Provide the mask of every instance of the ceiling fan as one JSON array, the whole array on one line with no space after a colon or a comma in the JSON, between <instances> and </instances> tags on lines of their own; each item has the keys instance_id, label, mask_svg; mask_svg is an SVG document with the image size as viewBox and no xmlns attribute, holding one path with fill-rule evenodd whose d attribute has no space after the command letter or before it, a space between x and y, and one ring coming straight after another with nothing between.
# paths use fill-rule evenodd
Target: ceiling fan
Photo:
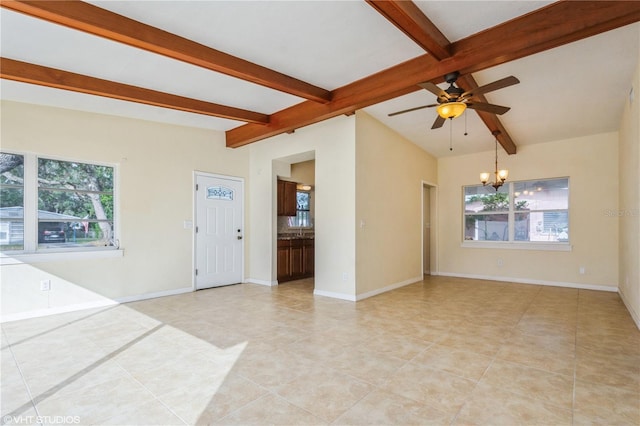
<instances>
[{"instance_id":1,"label":"ceiling fan","mask_svg":"<svg viewBox=\"0 0 640 426\"><path fill-rule=\"evenodd\" d=\"M466 91L455 85L460 73L456 71L445 75L445 81L450 85L447 89L443 90L431 82L420 83L419 86L431 92L437 96L437 103L412 108L388 114L388 116L393 116L421 109L433 107L437 107L438 115L431 128L436 129L442 127L447 118L452 119L462 114L466 108L468 108L500 115L505 113L511 108L477 101L473 98L475 96L493 91L519 83L519 81L515 76L510 76L479 87L478 88Z\"/></svg>"}]
</instances>

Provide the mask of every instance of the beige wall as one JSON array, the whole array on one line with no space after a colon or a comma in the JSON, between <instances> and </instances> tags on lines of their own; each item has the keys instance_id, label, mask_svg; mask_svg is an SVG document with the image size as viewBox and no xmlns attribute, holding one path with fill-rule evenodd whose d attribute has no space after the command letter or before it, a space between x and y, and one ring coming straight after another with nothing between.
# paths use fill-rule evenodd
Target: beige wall
<instances>
[{"instance_id":1,"label":"beige wall","mask_svg":"<svg viewBox=\"0 0 640 426\"><path fill-rule=\"evenodd\" d=\"M355 117L337 117L330 120L300 129L294 133L281 135L239 149L250 154L250 177L249 194L251 201L249 216L252 233L250 252L251 263L248 281L270 285L276 283L276 236L277 231L276 200L276 175L288 172L280 166L277 171L273 166L284 162L295 163L306 160L311 156L315 158L315 290L317 294L350 299L355 298L355 230L353 218L355 214Z\"/></svg>"},{"instance_id":2,"label":"beige wall","mask_svg":"<svg viewBox=\"0 0 640 426\"><path fill-rule=\"evenodd\" d=\"M437 176L437 162L435 158L365 113L357 111L356 120L356 251L357 295L363 297L387 289L422 279L422 211L423 181L435 183Z\"/></svg>"},{"instance_id":3,"label":"beige wall","mask_svg":"<svg viewBox=\"0 0 640 426\"><path fill-rule=\"evenodd\" d=\"M626 102L620 128L619 177L620 184L618 218L620 229L619 251L620 255L619 272L619 291L625 303L640 329L640 63L633 77L632 85L634 89L633 102Z\"/></svg>"},{"instance_id":4,"label":"beige wall","mask_svg":"<svg viewBox=\"0 0 640 426\"><path fill-rule=\"evenodd\" d=\"M297 163L291 164L291 177L295 182L311 185L315 185L315 160L310 160Z\"/></svg>"},{"instance_id":5,"label":"beige wall","mask_svg":"<svg viewBox=\"0 0 640 426\"><path fill-rule=\"evenodd\" d=\"M506 156L502 150L499 156L499 167L510 169L509 179L512 181L569 176L570 180L570 238L573 248L571 252L527 250L461 248L462 232L462 186L477 184L479 172L491 167L494 160L493 151L470 155L440 159L438 167L439 197L438 205L440 238L439 245L439 267L442 274L472 276L549 284L553 283L615 289L618 284L618 220L610 216L609 212L618 209L618 133L608 133L548 143L520 146L517 155ZM585 268L585 274L579 274L580 266ZM498 266L498 259L503 260L503 266Z\"/></svg>"},{"instance_id":6,"label":"beige wall","mask_svg":"<svg viewBox=\"0 0 640 426\"><path fill-rule=\"evenodd\" d=\"M120 244L124 251L124 257L104 259L74 260L26 265L2 266L2 303L3 315L18 311L58 308L66 304L87 303L102 296L113 299L185 289L192 287L192 229L184 229L183 221L193 219L193 172L199 171L244 177L248 177L249 157L247 150L226 149L222 132L168 125L138 120L11 102L2 102L1 141L3 150L27 152L73 160L114 164L117 168L118 178ZM52 279L52 291L44 295L39 288L40 279ZM246 209L252 205L245 192ZM248 244L251 239L247 228ZM245 261L247 271L250 262Z\"/></svg>"}]
</instances>

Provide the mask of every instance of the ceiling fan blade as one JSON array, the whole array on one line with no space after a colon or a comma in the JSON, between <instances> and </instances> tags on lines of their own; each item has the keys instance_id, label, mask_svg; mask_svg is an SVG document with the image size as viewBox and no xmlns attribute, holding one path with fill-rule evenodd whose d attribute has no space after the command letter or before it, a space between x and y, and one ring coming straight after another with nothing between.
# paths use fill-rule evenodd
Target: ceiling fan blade
<instances>
[{"instance_id":1,"label":"ceiling fan blade","mask_svg":"<svg viewBox=\"0 0 640 426\"><path fill-rule=\"evenodd\" d=\"M444 97L442 98L450 99L450 95L446 92L434 84L430 82L425 82L423 83L417 84L424 89L429 91L439 97Z\"/></svg>"},{"instance_id":2,"label":"ceiling fan blade","mask_svg":"<svg viewBox=\"0 0 640 426\"><path fill-rule=\"evenodd\" d=\"M442 127L446 120L447 119L443 118L439 115L438 115L435 120L431 128L431 129L435 129L440 128Z\"/></svg>"},{"instance_id":3,"label":"ceiling fan blade","mask_svg":"<svg viewBox=\"0 0 640 426\"><path fill-rule=\"evenodd\" d=\"M479 102L470 102L466 104L468 108L491 113L501 115L505 113L510 110L510 107L507 107L491 104Z\"/></svg>"},{"instance_id":4,"label":"ceiling fan blade","mask_svg":"<svg viewBox=\"0 0 640 426\"><path fill-rule=\"evenodd\" d=\"M430 105L426 105L412 108L388 114L389 117L405 113L422 109L426 108L433 107L437 106L437 104L428 104Z\"/></svg>"},{"instance_id":5,"label":"ceiling fan blade","mask_svg":"<svg viewBox=\"0 0 640 426\"><path fill-rule=\"evenodd\" d=\"M486 93L517 84L520 82L517 78L513 76L508 77L504 78L468 91L463 93L460 97L471 97L477 95Z\"/></svg>"}]
</instances>

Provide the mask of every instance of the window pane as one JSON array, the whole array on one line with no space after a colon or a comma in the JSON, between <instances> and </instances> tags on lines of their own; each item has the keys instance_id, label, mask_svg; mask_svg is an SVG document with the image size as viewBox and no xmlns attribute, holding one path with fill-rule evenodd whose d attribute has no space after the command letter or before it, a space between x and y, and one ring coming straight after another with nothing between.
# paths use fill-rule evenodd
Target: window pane
<instances>
[{"instance_id":1,"label":"window pane","mask_svg":"<svg viewBox=\"0 0 640 426\"><path fill-rule=\"evenodd\" d=\"M4 251L15 250L23 250L24 246L24 210L23 205L24 193L22 189L14 188L0 188L0 249Z\"/></svg>"},{"instance_id":2,"label":"window pane","mask_svg":"<svg viewBox=\"0 0 640 426\"><path fill-rule=\"evenodd\" d=\"M465 216L465 240L484 241L508 241L509 237L508 224L508 214L488 214L484 215L480 214L471 214Z\"/></svg>"},{"instance_id":3,"label":"window pane","mask_svg":"<svg viewBox=\"0 0 640 426\"><path fill-rule=\"evenodd\" d=\"M82 247L91 246L113 246L113 167L39 158L38 165L38 248Z\"/></svg>"},{"instance_id":4,"label":"window pane","mask_svg":"<svg viewBox=\"0 0 640 426\"><path fill-rule=\"evenodd\" d=\"M23 188L24 174L24 156L5 153L0 153L0 251L24 250L24 192Z\"/></svg>"},{"instance_id":5,"label":"window pane","mask_svg":"<svg viewBox=\"0 0 640 426\"><path fill-rule=\"evenodd\" d=\"M40 158L38 161L38 181L40 187L73 189L86 191L109 192L113 191L113 167L55 160Z\"/></svg>"},{"instance_id":6,"label":"window pane","mask_svg":"<svg viewBox=\"0 0 640 426\"><path fill-rule=\"evenodd\" d=\"M509 211L509 201L508 186L501 186L497 192L493 187L477 186L473 186L469 187L465 187L464 199L465 205L465 212L471 212L500 211Z\"/></svg>"},{"instance_id":7,"label":"window pane","mask_svg":"<svg viewBox=\"0 0 640 426\"><path fill-rule=\"evenodd\" d=\"M96 219L101 220L113 220L113 196L110 194L85 193L40 189L38 192L38 219L54 219L59 218L65 220Z\"/></svg>"},{"instance_id":8,"label":"window pane","mask_svg":"<svg viewBox=\"0 0 640 426\"><path fill-rule=\"evenodd\" d=\"M288 217L288 227L311 227L310 212L308 211L298 210L296 216Z\"/></svg>"},{"instance_id":9,"label":"window pane","mask_svg":"<svg viewBox=\"0 0 640 426\"><path fill-rule=\"evenodd\" d=\"M568 234L568 211L551 211L549 212L521 212L515 213L515 241L522 241L557 242L567 242L569 237Z\"/></svg>"},{"instance_id":10,"label":"window pane","mask_svg":"<svg viewBox=\"0 0 640 426\"><path fill-rule=\"evenodd\" d=\"M46 221L40 220L38 224L38 248L100 247L112 245L113 227L113 222L72 221L54 221L50 220Z\"/></svg>"},{"instance_id":11,"label":"window pane","mask_svg":"<svg viewBox=\"0 0 640 426\"><path fill-rule=\"evenodd\" d=\"M514 182L515 210L533 210L568 209L568 195L569 191L567 178L555 179L535 181Z\"/></svg>"},{"instance_id":12,"label":"window pane","mask_svg":"<svg viewBox=\"0 0 640 426\"><path fill-rule=\"evenodd\" d=\"M23 185L24 171L24 157L20 155L4 153L0 153L0 184L4 185L7 184L16 184L21 186Z\"/></svg>"},{"instance_id":13,"label":"window pane","mask_svg":"<svg viewBox=\"0 0 640 426\"><path fill-rule=\"evenodd\" d=\"M298 191L296 195L297 195L297 210L306 210L306 211L310 210L310 194L307 192L302 192Z\"/></svg>"}]
</instances>

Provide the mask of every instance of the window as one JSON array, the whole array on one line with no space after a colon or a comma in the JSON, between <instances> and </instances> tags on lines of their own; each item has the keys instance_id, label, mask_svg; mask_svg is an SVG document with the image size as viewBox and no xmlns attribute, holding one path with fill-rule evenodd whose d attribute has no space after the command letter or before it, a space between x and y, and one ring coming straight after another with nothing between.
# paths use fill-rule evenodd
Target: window
<instances>
[{"instance_id":1,"label":"window","mask_svg":"<svg viewBox=\"0 0 640 426\"><path fill-rule=\"evenodd\" d=\"M24 249L24 156L20 155L0 153L0 249L3 251Z\"/></svg>"},{"instance_id":2,"label":"window","mask_svg":"<svg viewBox=\"0 0 640 426\"><path fill-rule=\"evenodd\" d=\"M569 178L559 178L530 181L511 182L501 186L497 192L492 187L479 185L464 187L464 241L472 241L522 242L541 243L569 243L569 216L568 212Z\"/></svg>"},{"instance_id":3,"label":"window","mask_svg":"<svg viewBox=\"0 0 640 426\"><path fill-rule=\"evenodd\" d=\"M0 183L1 199L0 214L0 243L3 252L13 252L17 251L30 252L64 249L74 251L110 247L114 247L114 166L91 164L7 153L1 153Z\"/></svg>"},{"instance_id":4,"label":"window","mask_svg":"<svg viewBox=\"0 0 640 426\"><path fill-rule=\"evenodd\" d=\"M310 192L304 191L297 191L296 194L297 205L296 216L289 218L289 227L312 227L310 213L311 196Z\"/></svg>"}]
</instances>

